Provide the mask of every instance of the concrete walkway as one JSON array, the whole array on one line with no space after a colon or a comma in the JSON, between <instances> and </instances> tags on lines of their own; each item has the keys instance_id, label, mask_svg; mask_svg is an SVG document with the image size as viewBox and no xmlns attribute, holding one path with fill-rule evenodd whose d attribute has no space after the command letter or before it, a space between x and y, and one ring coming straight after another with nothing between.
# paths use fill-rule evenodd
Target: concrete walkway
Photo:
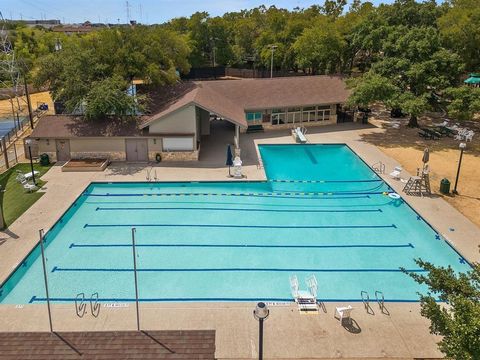
<instances>
[{"instance_id":1,"label":"concrete walkway","mask_svg":"<svg viewBox=\"0 0 480 360\"><path fill-rule=\"evenodd\" d=\"M388 304L389 315L379 313L378 306L374 305L375 315L368 315L359 303L354 313L356 325L353 329L345 329L333 317L335 304L326 304L326 313L322 312L316 315L300 315L293 305L273 306L271 316L266 323L265 355L271 358L387 358L404 359L441 357L436 345L437 338L429 335L427 321L419 315L419 304ZM47 231L91 181L145 181L148 168L153 170L160 181L177 180L215 180L236 181L227 177L228 171L225 165L225 147L213 144L202 145L205 150L199 162L187 163L164 163L151 165L113 164L106 171L99 173L62 173L59 166L54 166L42 179L48 181L45 187L46 194L13 224L8 231L0 235L0 280L5 279L38 241L38 230L42 228ZM257 324L252 315L254 304L141 304L142 325L148 330L199 329L216 329L216 358L240 359L256 357ZM404 184L384 176L385 180L397 191L469 261L480 261L478 246L480 242L480 230L456 210L439 197L413 197L400 193ZM76 318L73 305L54 305L54 327L61 331L133 329L135 325L135 312L133 303L123 308L103 308L99 318ZM346 143L369 164L381 161L386 164L387 175L398 164L372 145L361 141L361 135L370 132L384 131L373 127L361 127L355 123L311 129L306 136L311 143ZM31 305L19 306L0 305L1 331L39 331L48 329L45 305ZM257 145L261 143L294 143L289 131L279 131L260 134L241 134L241 143L244 172L248 180L265 180L264 170L258 165ZM211 138L226 136L230 139L230 129L224 128L215 133Z\"/></svg>"}]
</instances>

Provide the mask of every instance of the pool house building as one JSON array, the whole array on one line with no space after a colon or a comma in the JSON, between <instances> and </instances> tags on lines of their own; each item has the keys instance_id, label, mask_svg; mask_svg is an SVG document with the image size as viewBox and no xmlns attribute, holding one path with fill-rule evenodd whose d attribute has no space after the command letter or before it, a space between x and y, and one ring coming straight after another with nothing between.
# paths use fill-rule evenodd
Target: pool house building
<instances>
[{"instance_id":1,"label":"pool house building","mask_svg":"<svg viewBox=\"0 0 480 360\"><path fill-rule=\"evenodd\" d=\"M125 122L105 121L89 122L70 116L49 116L42 118L30 137L37 141L39 153L46 153L54 160L65 160L80 158L105 158L117 161L154 161L160 159L164 161L198 160L202 139L211 135L211 121L225 121L232 124L231 142L238 149L240 145L240 133L247 132L292 128L298 126L324 125L353 120L342 108L348 96L348 91L341 76L302 76L267 79L250 79L183 82L172 86L168 86L147 92L151 102L149 113L130 123Z\"/></svg>"}]
</instances>

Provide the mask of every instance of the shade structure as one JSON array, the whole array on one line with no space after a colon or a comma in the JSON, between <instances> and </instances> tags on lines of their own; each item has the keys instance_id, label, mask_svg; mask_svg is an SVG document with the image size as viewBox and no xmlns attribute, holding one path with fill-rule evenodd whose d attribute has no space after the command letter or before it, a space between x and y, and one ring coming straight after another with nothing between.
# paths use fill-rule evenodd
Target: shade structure
<instances>
[{"instance_id":1,"label":"shade structure","mask_svg":"<svg viewBox=\"0 0 480 360\"><path fill-rule=\"evenodd\" d=\"M423 153L422 162L425 164L429 162L429 149L427 148L425 148Z\"/></svg>"},{"instance_id":2,"label":"shade structure","mask_svg":"<svg viewBox=\"0 0 480 360\"><path fill-rule=\"evenodd\" d=\"M463 82L467 84L480 85L480 74L475 73L471 73L469 78L468 78Z\"/></svg>"}]
</instances>

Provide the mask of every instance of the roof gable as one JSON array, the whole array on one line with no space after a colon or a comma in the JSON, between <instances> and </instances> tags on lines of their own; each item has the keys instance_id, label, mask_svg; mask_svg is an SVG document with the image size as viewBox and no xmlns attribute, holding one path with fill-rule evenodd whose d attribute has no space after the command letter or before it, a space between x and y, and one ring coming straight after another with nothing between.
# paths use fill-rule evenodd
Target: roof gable
<instances>
[{"instance_id":1,"label":"roof gable","mask_svg":"<svg viewBox=\"0 0 480 360\"><path fill-rule=\"evenodd\" d=\"M194 104L243 127L247 127L244 111L283 107L306 106L320 104L331 104L344 103L350 94L342 77L338 76L298 76L293 77L266 79L217 80L180 83L170 87L165 87L160 90L161 96L152 97L152 103L157 107L152 110L153 115L145 118L140 127L143 128L188 105Z\"/></svg>"}]
</instances>

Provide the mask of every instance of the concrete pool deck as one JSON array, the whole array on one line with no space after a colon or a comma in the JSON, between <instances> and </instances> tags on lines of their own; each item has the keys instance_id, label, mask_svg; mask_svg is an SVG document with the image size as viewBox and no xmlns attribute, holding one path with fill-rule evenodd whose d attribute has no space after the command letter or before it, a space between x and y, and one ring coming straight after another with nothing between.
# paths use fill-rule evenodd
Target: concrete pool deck
<instances>
[{"instance_id":1,"label":"concrete pool deck","mask_svg":"<svg viewBox=\"0 0 480 360\"><path fill-rule=\"evenodd\" d=\"M376 315L368 315L361 304L352 304L356 307L353 316L361 330L357 333L346 330L333 317L335 307L343 304L326 303L327 314L321 311L316 315L300 315L293 305L273 306L271 316L266 323L265 356L275 358L389 358L402 359L442 357L436 346L437 338L428 334L428 322L419 315L419 304L387 303L390 315L380 314L377 303L372 305ZM189 163L167 163L155 165L113 164L103 172L63 173L60 166L55 166L41 178L47 181L45 195L38 201L0 236L0 281L4 280L38 241L38 230L42 228L47 231L91 181L146 181L147 169L152 169L159 181L186 181L205 180L236 181L227 177L228 171L224 165L225 144L212 139L203 146L200 161ZM141 304L142 327L149 330L198 329L216 329L216 358L252 358L256 357L257 324L252 315L254 304ZM363 133L384 131L377 128L348 124L309 129L307 136L310 143L347 143L368 165L381 161L387 166L384 178L399 194L470 262L479 262L480 229L440 197L416 197L402 194L403 183L389 178L388 173L398 164L374 146L360 140ZM103 308L98 319L86 316L83 320L76 317L73 305L53 304L54 326L58 331L135 329L134 303L125 308ZM27 305L20 307L0 305L1 331L48 331L45 305ZM243 170L248 180L265 180L264 170L258 166L257 144L266 143L294 143L291 136L286 130L261 134L241 134ZM231 136L224 135L226 144Z\"/></svg>"}]
</instances>

